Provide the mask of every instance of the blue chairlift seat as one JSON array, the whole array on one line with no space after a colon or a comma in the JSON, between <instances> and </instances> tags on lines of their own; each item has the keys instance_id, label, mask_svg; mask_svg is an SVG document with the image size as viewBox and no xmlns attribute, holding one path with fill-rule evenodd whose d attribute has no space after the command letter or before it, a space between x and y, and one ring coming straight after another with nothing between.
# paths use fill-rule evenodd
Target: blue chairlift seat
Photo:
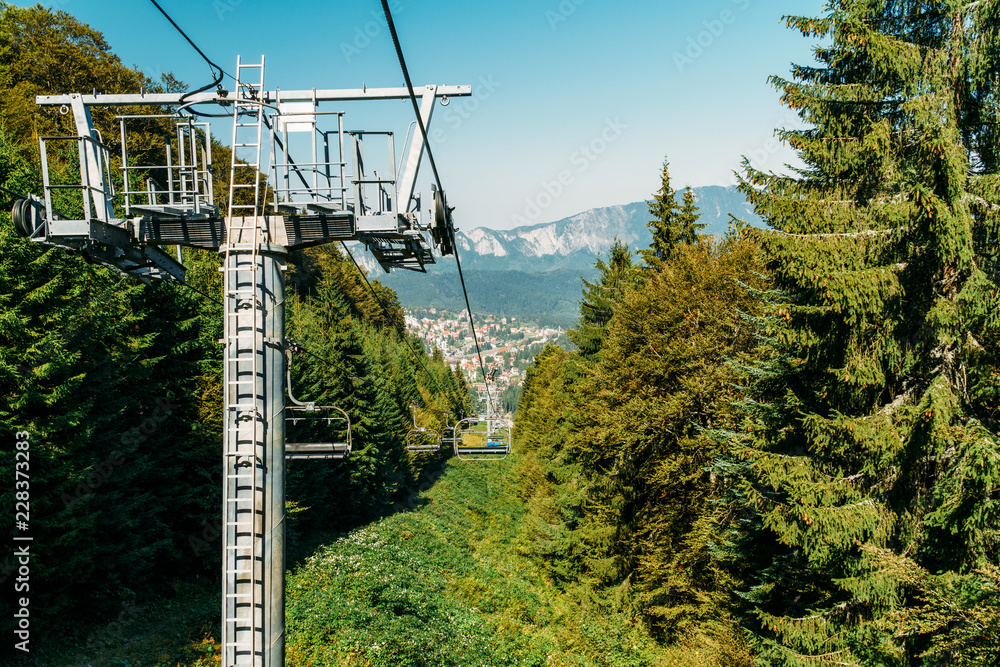
<instances>
[{"instance_id":1,"label":"blue chairlift seat","mask_svg":"<svg viewBox=\"0 0 1000 667\"><path fill-rule=\"evenodd\" d=\"M504 419L492 417L482 418L478 416L460 421L455 429L456 439L454 446L454 451L457 458L464 461L495 461L505 459L510 453L510 422Z\"/></svg>"}]
</instances>

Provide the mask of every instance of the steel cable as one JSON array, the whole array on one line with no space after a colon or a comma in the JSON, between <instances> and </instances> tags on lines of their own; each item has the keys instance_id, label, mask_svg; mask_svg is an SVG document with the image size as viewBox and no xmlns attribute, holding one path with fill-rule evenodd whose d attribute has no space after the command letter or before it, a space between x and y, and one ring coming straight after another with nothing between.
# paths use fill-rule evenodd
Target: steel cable
<instances>
[{"instance_id":1,"label":"steel cable","mask_svg":"<svg viewBox=\"0 0 1000 667\"><path fill-rule=\"evenodd\" d=\"M390 34L403 75L421 134L434 175L435 180L439 191L444 192L442 184L433 155L410 76L405 61L398 36L387 0L380 0ZM470 326L487 394L487 405L492 414L495 410L489 389L488 378L482 356L477 334L475 329L474 320L460 259L458 247L454 239L454 228L449 224L448 230L451 240L461 285L468 313Z\"/></svg>"}]
</instances>

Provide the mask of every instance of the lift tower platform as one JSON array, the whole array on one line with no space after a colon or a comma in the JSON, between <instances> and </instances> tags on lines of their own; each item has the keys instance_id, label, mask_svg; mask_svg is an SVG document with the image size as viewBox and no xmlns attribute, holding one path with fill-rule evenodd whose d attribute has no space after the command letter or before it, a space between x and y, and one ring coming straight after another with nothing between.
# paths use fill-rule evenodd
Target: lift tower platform
<instances>
[{"instance_id":1,"label":"lift tower platform","mask_svg":"<svg viewBox=\"0 0 1000 667\"><path fill-rule=\"evenodd\" d=\"M36 102L72 113L77 135L40 137L44 194L14 204L15 227L29 240L78 252L137 279L185 281L185 266L160 247L168 244L217 250L223 257L224 360L222 666L280 667L284 665L285 423L286 395L283 264L290 250L337 241L362 241L384 269L422 270L437 257L453 253L454 231L444 193L434 191L427 222L421 220L421 199L414 186L425 147L422 133L402 142L404 160L397 175L393 133L345 130L343 111L326 109L331 102L410 99L408 88L297 91L265 90L263 55L259 63L237 62L235 90L189 94L79 94L38 96ZM217 104L233 115L229 192L224 215L214 201L209 128L182 113L193 105ZM129 156L128 127L142 118L171 119L177 135L166 142L162 165L134 165ZM159 106L151 115L120 115L122 192L114 191L109 148L94 128L89 109L100 106ZM68 143L79 157L79 184L57 184L50 176L49 149L58 144L63 155ZM429 126L437 99L471 95L471 85L416 88L424 127ZM390 168L379 173L366 167L372 141L386 140ZM76 192L84 212L78 220L57 213L53 202ZM272 179L268 183L262 170L266 163Z\"/></svg>"}]
</instances>

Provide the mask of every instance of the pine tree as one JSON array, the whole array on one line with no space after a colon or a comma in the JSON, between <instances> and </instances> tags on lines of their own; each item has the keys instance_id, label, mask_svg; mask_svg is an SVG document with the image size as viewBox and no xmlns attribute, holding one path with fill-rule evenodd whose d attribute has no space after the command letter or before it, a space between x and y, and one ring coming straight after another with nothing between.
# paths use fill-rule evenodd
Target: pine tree
<instances>
[{"instance_id":1,"label":"pine tree","mask_svg":"<svg viewBox=\"0 0 1000 667\"><path fill-rule=\"evenodd\" d=\"M676 217L679 234L678 242L692 244L697 242L697 234L708 225L704 223L698 223L699 215L699 209L695 204L695 198L692 189L689 187L684 189L683 202Z\"/></svg>"},{"instance_id":2,"label":"pine tree","mask_svg":"<svg viewBox=\"0 0 1000 667\"><path fill-rule=\"evenodd\" d=\"M996 637L973 631L971 617L951 613L996 596L996 585L981 573L996 565L1000 455L998 448L998 305L996 241L998 235L997 154L998 3L846 1L830 2L830 13L822 18L790 17L788 26L828 41L816 49L820 67L795 66L793 79L772 77L784 100L811 128L780 132L807 165L793 176L766 175L748 166L741 188L774 230L760 236L777 289L788 296L773 312L774 358L790 360L748 419L753 441L743 453L755 475L745 489L761 523L747 538L746 560L757 559L757 585L744 595L756 617L760 651L769 664L962 664ZM958 581L951 602L924 593L936 576ZM948 611L954 621L928 633L918 619Z\"/></svg>"},{"instance_id":3,"label":"pine tree","mask_svg":"<svg viewBox=\"0 0 1000 667\"><path fill-rule=\"evenodd\" d=\"M680 236L678 226L678 207L676 201L676 191L670 186L669 165L665 159L662 167L661 178L661 186L651 201L646 201L649 212L654 218L646 224L652 233L652 240L649 248L641 250L640 253L647 266L654 267L660 262L669 257Z\"/></svg>"},{"instance_id":4,"label":"pine tree","mask_svg":"<svg viewBox=\"0 0 1000 667\"><path fill-rule=\"evenodd\" d=\"M592 357L598 354L603 344L606 329L614 313L615 305L621 301L624 295L637 282L638 277L632 263L632 257L629 247L616 239L609 251L607 264L599 256L595 264L599 274L595 283L581 278L584 285L583 298L580 303L580 319L577 328L568 332L569 339L577 345L583 354Z\"/></svg>"}]
</instances>

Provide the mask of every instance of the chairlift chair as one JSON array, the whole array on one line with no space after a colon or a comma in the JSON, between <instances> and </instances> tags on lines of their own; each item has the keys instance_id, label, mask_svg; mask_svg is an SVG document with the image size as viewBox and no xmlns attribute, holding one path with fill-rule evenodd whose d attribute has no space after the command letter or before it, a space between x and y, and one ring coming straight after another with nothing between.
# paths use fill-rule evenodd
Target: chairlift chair
<instances>
[{"instance_id":1,"label":"chairlift chair","mask_svg":"<svg viewBox=\"0 0 1000 667\"><path fill-rule=\"evenodd\" d=\"M447 424L449 415L446 415L446 424L442 434L442 444L451 446L453 447L459 440L459 436L456 430L458 424L452 425Z\"/></svg>"},{"instance_id":2,"label":"chairlift chair","mask_svg":"<svg viewBox=\"0 0 1000 667\"><path fill-rule=\"evenodd\" d=\"M510 422L504 419L493 417L472 417L460 421L455 428L455 438L454 451L457 458L464 461L497 461L506 458L510 453Z\"/></svg>"},{"instance_id":3,"label":"chairlift chair","mask_svg":"<svg viewBox=\"0 0 1000 667\"><path fill-rule=\"evenodd\" d=\"M411 410L413 417L413 428L407 433L406 444L407 451L412 452L430 452L439 451L442 443L442 434L437 430L424 427L418 427L416 423L416 410L417 406L411 404Z\"/></svg>"},{"instance_id":4,"label":"chairlift chair","mask_svg":"<svg viewBox=\"0 0 1000 667\"><path fill-rule=\"evenodd\" d=\"M293 344L286 348L288 396L291 404L286 406L285 429L285 456L286 460L299 459L343 459L348 457L351 451L352 441L351 422L346 412L335 406L318 406L313 402L305 402L297 400L292 393L290 372Z\"/></svg>"}]
</instances>

